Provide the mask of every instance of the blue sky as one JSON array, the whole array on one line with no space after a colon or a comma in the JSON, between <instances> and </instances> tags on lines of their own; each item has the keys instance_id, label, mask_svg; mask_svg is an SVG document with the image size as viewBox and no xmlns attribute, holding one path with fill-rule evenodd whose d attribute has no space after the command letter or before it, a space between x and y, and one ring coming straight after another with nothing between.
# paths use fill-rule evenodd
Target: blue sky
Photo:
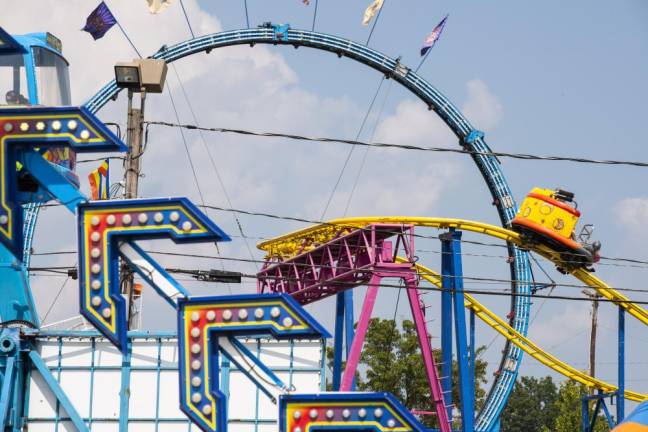
<instances>
[{"instance_id":1,"label":"blue sky","mask_svg":"<svg viewBox=\"0 0 648 432\"><path fill-rule=\"evenodd\" d=\"M648 161L645 138L648 62L648 6L642 0L549 2L387 1L369 46L394 57L401 55L405 64L416 66L421 42L444 15L451 14L443 35L420 73L467 114L495 151ZM181 60L176 66L201 124L353 138L381 77L378 73L348 59L313 50L266 46L230 48ZM207 144L213 149L234 207L318 219L349 148L206 134ZM499 223L482 179L470 159L464 156L391 151L371 151L349 215L384 214L447 216ZM503 169L518 201L534 186L566 188L576 193L584 221L595 224L603 255L647 259L648 194L645 189L648 172L643 168L582 165L565 162L534 162L503 159ZM60 36L72 67L73 99L80 104L111 78L113 64L134 55L116 28L98 42L78 30L95 3L79 0L68 3L15 0L0 24L12 33L48 30ZM375 126L375 140L429 146L457 146L456 138L414 97L393 84L383 111L373 110L363 137L367 140ZM587 368L589 304L549 300L541 307L530 333L539 344L579 368ZM178 132L152 128L142 184L142 196L185 195L199 201ZM143 2L107 1L141 51L152 54L160 45L182 41L190 36L177 3L159 16L149 16ZM359 23L368 1L320 0L316 30L365 42L370 31ZM198 35L246 26L242 1L184 1L195 31ZM307 8L298 0L248 0L252 26L268 21L289 23L296 28L310 28L314 1ZM644 327L628 317L628 387L648 393L648 335ZM35 247L39 250L74 250L73 218L50 209L42 218ZM599 346L600 376L614 382L616 312L610 305L602 305ZM198 133L186 134L207 203L226 206ZM599 266L596 275L616 286L643 290L647 268ZM302 225L240 216L246 236L270 238ZM465 274L474 276L509 277L503 258L465 257ZM356 151L328 216L341 216L363 152ZM173 325L172 312L151 295L145 307L144 325ZM149 98L147 118L174 120L166 94ZM74 314L75 285L70 283L52 316L58 319ZM61 281L36 279L33 286L40 303L50 302ZM193 122L171 69L167 89L173 91L182 121ZM125 121L122 98L99 113L104 120ZM385 317L393 314L394 291L383 293L376 310ZM228 256L248 257L242 240L236 239L221 251ZM239 234L230 214L209 213L228 232ZM495 296L482 301L505 317L508 301ZM521 373L543 375L549 371L527 358ZM330 325L331 302L313 305L316 314ZM502 250L465 245L466 252L501 256ZM486 357L495 366L503 342L497 338ZM438 253L421 252L422 262L439 269ZM490 344L494 333L480 326L477 343ZM557 282L574 283L547 264L543 265ZM197 293L213 293L216 287L187 283ZM436 251L440 245L432 241L416 244L421 250ZM193 260L181 264L204 268L221 264ZM555 294L578 295L581 288L561 287ZM39 258L39 263L73 264L71 256L55 262ZM629 297L648 301L648 294L630 293ZM42 15L43 3L50 5L51 14ZM407 317L407 310L402 303L397 315ZM47 224L65 227L51 233ZM385 85L378 99L381 103L389 86ZM431 297L432 312L439 300ZM178 249L164 243L159 248Z\"/></svg>"}]
</instances>

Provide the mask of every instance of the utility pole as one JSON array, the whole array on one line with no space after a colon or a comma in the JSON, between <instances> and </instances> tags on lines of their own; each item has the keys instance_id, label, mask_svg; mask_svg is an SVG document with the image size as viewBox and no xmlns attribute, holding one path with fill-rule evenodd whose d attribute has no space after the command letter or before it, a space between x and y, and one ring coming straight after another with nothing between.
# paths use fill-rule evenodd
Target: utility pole
<instances>
[{"instance_id":1,"label":"utility pole","mask_svg":"<svg viewBox=\"0 0 648 432\"><path fill-rule=\"evenodd\" d=\"M133 108L133 89L128 89L127 139L128 151L125 163L124 181L125 193L125 199L135 199L138 195L138 186L141 173L141 161L143 153L142 141L144 112L146 95L146 91L142 87L140 95L140 109ZM128 299L127 329L132 329L133 319L137 313L134 302L134 274L127 264L122 261L122 287L121 291Z\"/></svg>"},{"instance_id":2,"label":"utility pole","mask_svg":"<svg viewBox=\"0 0 648 432\"><path fill-rule=\"evenodd\" d=\"M147 93L162 93L167 73L167 66L164 60L145 58L141 58L128 62L120 62L115 65L115 82L118 88L128 89L127 140L128 154L124 163L124 185L125 191L124 198L129 199L135 199L138 195L138 186L141 173L141 160L144 150L142 143L145 102ZM135 294L134 289L134 276L130 268L122 261L121 293L128 298L128 310L127 327L130 331L133 322L133 318L137 312L134 305ZM133 108L133 93L140 93L140 109Z\"/></svg>"},{"instance_id":3,"label":"utility pole","mask_svg":"<svg viewBox=\"0 0 648 432\"><path fill-rule=\"evenodd\" d=\"M593 292L589 290L583 290L582 292L588 297L592 300L591 328L590 341L589 366L589 373L591 377L595 377L595 369L596 349L597 327L598 309L600 296L597 292ZM594 389L590 389L590 393L594 393Z\"/></svg>"}]
</instances>

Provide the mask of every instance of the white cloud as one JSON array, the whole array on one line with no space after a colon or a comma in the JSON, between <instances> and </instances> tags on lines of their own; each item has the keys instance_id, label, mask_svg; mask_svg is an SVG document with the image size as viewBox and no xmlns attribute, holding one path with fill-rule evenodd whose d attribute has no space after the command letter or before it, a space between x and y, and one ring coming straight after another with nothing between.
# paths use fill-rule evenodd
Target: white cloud
<instances>
[{"instance_id":1,"label":"white cloud","mask_svg":"<svg viewBox=\"0 0 648 432\"><path fill-rule=\"evenodd\" d=\"M560 351L576 349L583 347L580 341L589 340L586 336L591 324L590 313L588 309L589 303L583 303L581 304L569 304L563 310L540 322L536 321L529 329L529 338L550 353L554 354Z\"/></svg>"},{"instance_id":2,"label":"white cloud","mask_svg":"<svg viewBox=\"0 0 648 432\"><path fill-rule=\"evenodd\" d=\"M468 95L468 100L463 104L462 109L463 114L467 117L476 128L483 130L489 130L498 124L502 117L503 108L499 100L495 95L491 93L487 85L482 81L478 79L473 79L467 83Z\"/></svg>"},{"instance_id":3,"label":"white cloud","mask_svg":"<svg viewBox=\"0 0 648 432\"><path fill-rule=\"evenodd\" d=\"M625 225L629 226L631 228L644 228L648 222L648 198L642 197L630 198L620 201L615 207L615 211L618 221Z\"/></svg>"}]
</instances>

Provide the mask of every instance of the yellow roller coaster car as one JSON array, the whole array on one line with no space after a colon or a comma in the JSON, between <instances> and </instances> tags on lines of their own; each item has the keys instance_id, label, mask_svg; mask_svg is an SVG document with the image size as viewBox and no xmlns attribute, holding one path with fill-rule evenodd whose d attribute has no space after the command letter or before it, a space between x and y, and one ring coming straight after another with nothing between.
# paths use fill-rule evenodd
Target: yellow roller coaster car
<instances>
[{"instance_id":1,"label":"yellow roller coaster car","mask_svg":"<svg viewBox=\"0 0 648 432\"><path fill-rule=\"evenodd\" d=\"M599 260L600 241L589 243L584 240L580 242L576 240L575 229L581 215L574 200L574 194L560 189L553 190L537 188L533 188L523 201L515 217L511 223L513 230L521 234L524 241L533 244L541 243L561 253L565 265L561 265L562 269L567 269L591 265Z\"/></svg>"}]
</instances>

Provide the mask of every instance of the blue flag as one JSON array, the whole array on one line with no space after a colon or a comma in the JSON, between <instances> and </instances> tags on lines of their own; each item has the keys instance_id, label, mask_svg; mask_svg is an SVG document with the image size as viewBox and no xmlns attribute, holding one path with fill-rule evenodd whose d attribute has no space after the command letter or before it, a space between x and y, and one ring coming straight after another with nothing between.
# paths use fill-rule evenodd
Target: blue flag
<instances>
[{"instance_id":1,"label":"blue flag","mask_svg":"<svg viewBox=\"0 0 648 432\"><path fill-rule=\"evenodd\" d=\"M446 15L442 20L433 30L430 34L425 40L420 52L421 56L425 55L435 44L439 38L445 26L448 15Z\"/></svg>"},{"instance_id":2,"label":"blue flag","mask_svg":"<svg viewBox=\"0 0 648 432\"><path fill-rule=\"evenodd\" d=\"M90 33L95 40L99 39L105 35L105 33L117 23L116 19L113 15L103 0L92 13L88 16L85 27L82 30Z\"/></svg>"}]
</instances>

